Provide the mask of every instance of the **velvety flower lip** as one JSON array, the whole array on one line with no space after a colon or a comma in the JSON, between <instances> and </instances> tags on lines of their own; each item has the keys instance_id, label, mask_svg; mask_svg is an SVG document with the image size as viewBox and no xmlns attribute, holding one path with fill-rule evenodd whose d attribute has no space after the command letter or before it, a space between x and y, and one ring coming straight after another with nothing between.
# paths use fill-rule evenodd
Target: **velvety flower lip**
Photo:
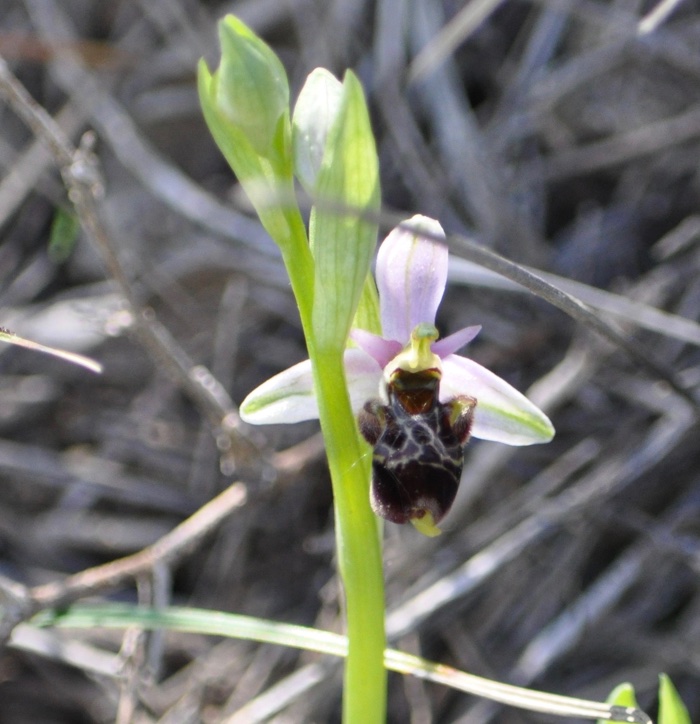
<instances>
[{"instance_id":1,"label":"velvety flower lip","mask_svg":"<svg viewBox=\"0 0 700 724\"><path fill-rule=\"evenodd\" d=\"M447 280L448 249L445 243L436 241L432 237L445 235L438 221L415 215L389 234L381 245L377 257L376 278L380 299L380 313L383 331L382 337L359 329L351 331L351 338L357 347L345 351L345 363L349 393L353 410L358 413L368 400L384 395L385 380L393 362L410 343L412 332L420 325L433 326ZM554 436L554 429L548 418L523 395L495 374L468 358L455 354L478 334L480 326L470 326L432 343L431 350L440 360L442 371L439 397L441 403L465 395L477 400L470 436L517 446L548 442ZM246 397L240 409L242 419L252 424L288 423L317 418L318 408L314 397L311 364L306 360L268 380ZM430 233L430 239L420 232Z\"/></svg>"}]
</instances>

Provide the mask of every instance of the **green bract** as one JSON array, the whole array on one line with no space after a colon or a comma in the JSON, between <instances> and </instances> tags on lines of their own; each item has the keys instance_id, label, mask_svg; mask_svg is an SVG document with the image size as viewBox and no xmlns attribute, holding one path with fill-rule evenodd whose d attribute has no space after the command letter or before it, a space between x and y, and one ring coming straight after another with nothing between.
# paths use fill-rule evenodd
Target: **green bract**
<instances>
[{"instance_id":1,"label":"green bract","mask_svg":"<svg viewBox=\"0 0 700 724\"><path fill-rule=\"evenodd\" d=\"M378 294L374 278L369 274L363 288L358 307L351 328L365 330L378 335L382 333Z\"/></svg>"},{"instance_id":2,"label":"green bract","mask_svg":"<svg viewBox=\"0 0 700 724\"><path fill-rule=\"evenodd\" d=\"M295 174L306 191L312 196L318 196L318 183L327 145L331 148L328 152L338 157L336 145L338 138L330 134L332 130L336 135L340 124L344 121L338 117L347 112L347 97L348 81L343 85L330 72L323 68L317 68L309 75L296 103L292 121L292 130L294 165ZM381 334L378 299L373 277L367 275L358 306L355 319L352 326ZM356 130L365 140L364 147L360 152L365 155L372 171L370 182L378 175L375 149L365 110L362 127ZM318 233L315 228L318 221L318 210L313 215L315 238ZM374 231L367 236L367 244L373 246ZM364 106L362 97L354 100ZM341 197L335 203L342 203ZM331 135L331 143L326 143Z\"/></svg>"},{"instance_id":3,"label":"green bract","mask_svg":"<svg viewBox=\"0 0 700 724\"><path fill-rule=\"evenodd\" d=\"M348 71L344 79L340 106L326 142L322 163L316 182L316 194L318 202L313 211L310 229L310 238L316 264L313 327L317 342L321 348L344 348L368 273L376 242L377 224L358 218L361 213L378 211L380 203L378 158L362 87L354 74Z\"/></svg>"}]
</instances>

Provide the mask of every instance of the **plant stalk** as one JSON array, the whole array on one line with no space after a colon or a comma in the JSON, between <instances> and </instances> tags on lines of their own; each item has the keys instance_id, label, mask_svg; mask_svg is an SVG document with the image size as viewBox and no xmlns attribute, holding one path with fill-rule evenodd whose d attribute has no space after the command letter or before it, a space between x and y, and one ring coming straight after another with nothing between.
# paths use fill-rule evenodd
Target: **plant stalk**
<instances>
[{"instance_id":1,"label":"plant stalk","mask_svg":"<svg viewBox=\"0 0 700 724\"><path fill-rule=\"evenodd\" d=\"M369 487L371 468L371 458L366 447L361 441L349 399L343 362L343 349L318 349L313 334L312 319L313 297L309 293L309 279L313 280L313 265L302 225L291 224L297 238L291 244L279 246L286 251L284 259L298 306L312 366L321 427L324 438L334 494L337 556L345 597L346 629L349 645L345 668L343 698L343 720L345 724L384 724L386 713L386 670L384 665L385 633L385 609L381 543L376 519L369 505Z\"/></svg>"}]
</instances>

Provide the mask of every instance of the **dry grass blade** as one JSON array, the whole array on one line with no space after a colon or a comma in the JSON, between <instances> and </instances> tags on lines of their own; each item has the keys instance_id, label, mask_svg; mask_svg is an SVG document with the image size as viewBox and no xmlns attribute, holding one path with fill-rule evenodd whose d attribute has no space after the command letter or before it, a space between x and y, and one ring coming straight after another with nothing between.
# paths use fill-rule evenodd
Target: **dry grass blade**
<instances>
[{"instance_id":1,"label":"dry grass blade","mask_svg":"<svg viewBox=\"0 0 700 724\"><path fill-rule=\"evenodd\" d=\"M620 294L613 293L557 275L550 274L536 269L529 270L552 285L570 294L590 306L641 327L695 345L700 345L700 324L691 319L678 316ZM450 268L450 279L456 283L512 291L524 291L524 288L512 283L465 260L453 257Z\"/></svg>"},{"instance_id":2,"label":"dry grass blade","mask_svg":"<svg viewBox=\"0 0 700 724\"><path fill-rule=\"evenodd\" d=\"M656 30L663 22L667 20L684 0L661 0L639 21L638 32L642 35L650 33Z\"/></svg>"},{"instance_id":3,"label":"dry grass blade","mask_svg":"<svg viewBox=\"0 0 700 724\"><path fill-rule=\"evenodd\" d=\"M43 345L21 337L3 328L0 328L0 341L10 344L53 356L59 358L76 365L81 366L93 372L98 374L102 372L103 366L98 362L83 355Z\"/></svg>"},{"instance_id":4,"label":"dry grass blade","mask_svg":"<svg viewBox=\"0 0 700 724\"><path fill-rule=\"evenodd\" d=\"M466 258L517 283L566 313L574 319L622 349L644 368L655 376L667 381L676 392L687 400L696 408L700 407L700 400L677 379L675 374L653 358L639 345L624 335L592 311L578 299L521 266L463 237L451 235L450 240Z\"/></svg>"},{"instance_id":5,"label":"dry grass blade","mask_svg":"<svg viewBox=\"0 0 700 724\"><path fill-rule=\"evenodd\" d=\"M459 44L467 39L479 26L504 0L470 0L462 9L431 43L414 59L409 71L409 79L415 81L423 79L443 60L451 54Z\"/></svg>"}]
</instances>

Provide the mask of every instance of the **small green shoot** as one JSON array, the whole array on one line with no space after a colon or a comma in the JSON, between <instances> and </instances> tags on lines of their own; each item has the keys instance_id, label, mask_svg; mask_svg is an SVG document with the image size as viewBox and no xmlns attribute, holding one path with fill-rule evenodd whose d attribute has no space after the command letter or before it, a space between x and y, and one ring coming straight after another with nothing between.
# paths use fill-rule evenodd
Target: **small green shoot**
<instances>
[{"instance_id":1,"label":"small green shoot","mask_svg":"<svg viewBox=\"0 0 700 724\"><path fill-rule=\"evenodd\" d=\"M54 216L51 227L48 246L48 253L50 258L56 263L61 263L67 260L73 251L78 238L80 227L80 222L77 215L58 207Z\"/></svg>"}]
</instances>

